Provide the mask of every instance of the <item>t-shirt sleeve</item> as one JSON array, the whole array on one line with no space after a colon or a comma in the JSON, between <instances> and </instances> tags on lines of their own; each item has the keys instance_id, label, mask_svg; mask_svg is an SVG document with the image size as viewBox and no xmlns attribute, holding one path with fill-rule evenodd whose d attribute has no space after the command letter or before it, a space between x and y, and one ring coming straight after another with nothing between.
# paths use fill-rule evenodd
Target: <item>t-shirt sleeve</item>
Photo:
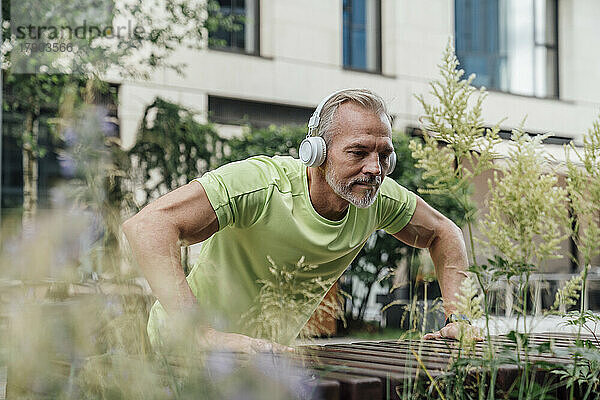
<instances>
[{"instance_id":1,"label":"t-shirt sleeve","mask_svg":"<svg viewBox=\"0 0 600 400\"><path fill-rule=\"evenodd\" d=\"M386 177L381 187L380 196L380 203L381 209L378 229L383 229L389 234L395 234L404 228L410 221L414 213L416 206L416 195L399 184L392 179Z\"/></svg>"},{"instance_id":2,"label":"t-shirt sleeve","mask_svg":"<svg viewBox=\"0 0 600 400\"><path fill-rule=\"evenodd\" d=\"M269 186L265 171L260 167L260 163L248 158L247 160L231 163L206 173L202 177L193 179L202 185L206 193L210 203L217 216L220 230L228 226L243 228L251 226L259 217L264 210L268 195Z\"/></svg>"}]
</instances>

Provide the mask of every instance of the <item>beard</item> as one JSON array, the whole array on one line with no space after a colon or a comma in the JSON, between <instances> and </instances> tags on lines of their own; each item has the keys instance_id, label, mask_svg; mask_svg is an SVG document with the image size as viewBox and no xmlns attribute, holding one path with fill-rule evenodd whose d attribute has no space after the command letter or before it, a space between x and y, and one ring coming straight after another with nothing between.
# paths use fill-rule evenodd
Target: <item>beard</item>
<instances>
[{"instance_id":1,"label":"beard","mask_svg":"<svg viewBox=\"0 0 600 400\"><path fill-rule=\"evenodd\" d=\"M373 204L377 196L382 179L380 176L375 176L351 179L345 182L339 178L336 169L328 162L326 163L325 174L325 180L337 195L344 199L358 208L367 208ZM372 188L364 190L364 194L362 196L354 194L353 187L357 184L362 184L373 185Z\"/></svg>"}]
</instances>

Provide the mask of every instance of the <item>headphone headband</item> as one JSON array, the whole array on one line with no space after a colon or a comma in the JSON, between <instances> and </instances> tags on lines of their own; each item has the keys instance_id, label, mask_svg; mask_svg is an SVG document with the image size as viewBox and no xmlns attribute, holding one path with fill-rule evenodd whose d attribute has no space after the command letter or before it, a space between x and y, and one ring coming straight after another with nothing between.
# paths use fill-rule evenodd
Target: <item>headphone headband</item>
<instances>
[{"instance_id":1,"label":"headphone headband","mask_svg":"<svg viewBox=\"0 0 600 400\"><path fill-rule=\"evenodd\" d=\"M320 114L326 102L338 94L351 89L347 88L345 89L341 89L334 92L322 99L313 113L309 120L307 137L311 136L312 132L317 128L320 122Z\"/></svg>"},{"instance_id":2,"label":"headphone headband","mask_svg":"<svg viewBox=\"0 0 600 400\"><path fill-rule=\"evenodd\" d=\"M306 137L299 146L299 156L301 161L308 167L318 167L324 163L326 156L326 144L324 140L320 135L316 137L312 136L313 131L317 128L320 122L320 114L324 106L330 99L339 94L350 89L342 89L334 92L325 97L318 105L309 120L308 125L308 131ZM396 153L393 151L390 157L388 170L384 173L388 175L394 170L396 162Z\"/></svg>"}]
</instances>

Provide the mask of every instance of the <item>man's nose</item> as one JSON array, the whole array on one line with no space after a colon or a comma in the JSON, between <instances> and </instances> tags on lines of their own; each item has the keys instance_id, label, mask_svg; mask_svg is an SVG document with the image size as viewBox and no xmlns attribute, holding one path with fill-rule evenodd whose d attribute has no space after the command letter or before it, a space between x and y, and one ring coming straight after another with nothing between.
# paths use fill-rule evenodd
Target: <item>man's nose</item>
<instances>
[{"instance_id":1,"label":"man's nose","mask_svg":"<svg viewBox=\"0 0 600 400\"><path fill-rule=\"evenodd\" d=\"M368 174L376 176L380 176L382 170L379 157L377 153L368 157L364 166L363 171L366 174Z\"/></svg>"}]
</instances>

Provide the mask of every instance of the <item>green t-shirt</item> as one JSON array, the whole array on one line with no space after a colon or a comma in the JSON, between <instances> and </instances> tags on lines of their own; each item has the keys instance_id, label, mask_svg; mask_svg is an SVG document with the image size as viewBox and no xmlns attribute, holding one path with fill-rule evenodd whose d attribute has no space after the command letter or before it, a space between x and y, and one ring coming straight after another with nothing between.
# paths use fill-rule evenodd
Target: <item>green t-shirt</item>
<instances>
[{"instance_id":1,"label":"green t-shirt","mask_svg":"<svg viewBox=\"0 0 600 400\"><path fill-rule=\"evenodd\" d=\"M197 180L204 188L218 219L220 230L202 244L199 259L186 279L204 311L211 314L210 321L216 329L270 339L286 344L293 341L312 314L330 287L340 276L355 257L373 232L381 228L391 235L397 233L411 220L416 204L416 196L389 178L385 178L373 206L363 209L350 205L344 218L338 221L327 220L315 211L309 198L307 169L298 159L277 156L273 157L259 156L242 161L231 163L207 173ZM151 339L155 344L161 324L166 322L166 313L157 301L151 311L148 330Z\"/></svg>"}]
</instances>

